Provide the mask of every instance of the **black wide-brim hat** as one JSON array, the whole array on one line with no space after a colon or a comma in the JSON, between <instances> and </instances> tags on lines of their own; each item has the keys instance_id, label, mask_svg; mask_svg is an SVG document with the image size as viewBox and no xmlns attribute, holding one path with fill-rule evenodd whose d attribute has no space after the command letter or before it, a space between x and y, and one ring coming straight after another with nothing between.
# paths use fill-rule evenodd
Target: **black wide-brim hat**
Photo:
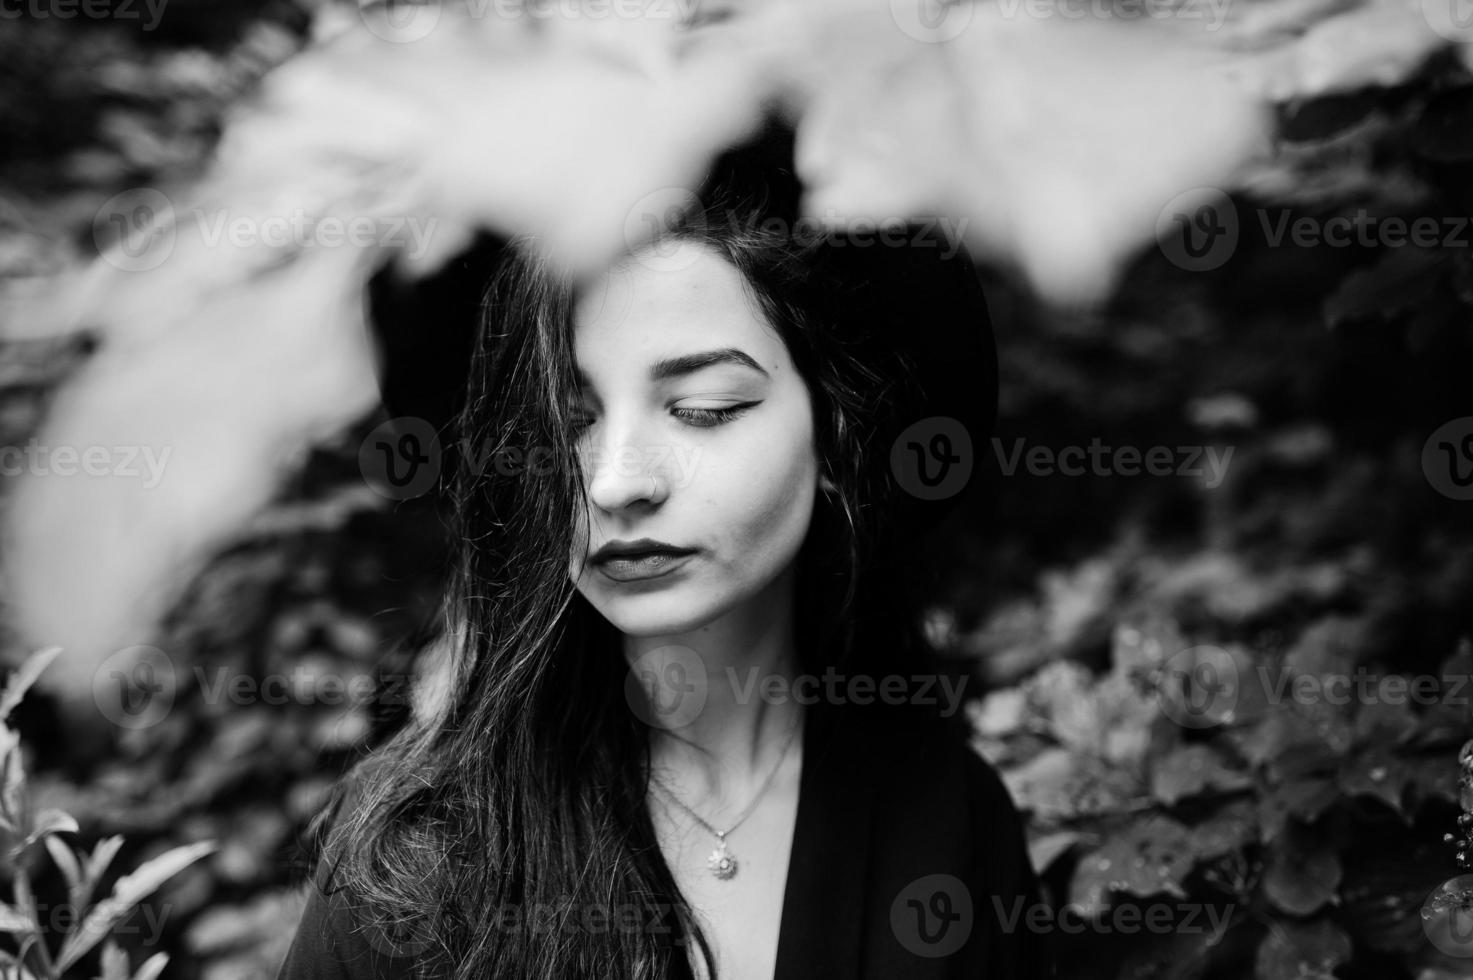
<instances>
[{"instance_id":1,"label":"black wide-brim hat","mask_svg":"<svg viewBox=\"0 0 1473 980\"><path fill-rule=\"evenodd\" d=\"M880 238L872 224L863 232L821 235L820 259L844 281L865 284L851 296L835 298L838 329L846 322L865 323L867 340L893 346L879 362L890 363L897 353L914 368L896 392L892 419L878 430L869 455L898 488L896 520L919 532L931 529L989 476L989 444L996 418L998 393L996 346L981 281L972 258L941 222L912 221L899 233ZM457 444L456 422L466 391L471 349L484 315L481 306L487 282L508 248L508 240L486 232L434 274L412 279L391 265L373 277L366 292L368 320L375 342L381 398L390 417L424 419L439 432L442 447ZM704 202L714 187L759 183L768 201L763 213L799 227L802 186L793 166L794 133L787 125L774 119L751 141L718 156L698 193Z\"/></svg>"}]
</instances>

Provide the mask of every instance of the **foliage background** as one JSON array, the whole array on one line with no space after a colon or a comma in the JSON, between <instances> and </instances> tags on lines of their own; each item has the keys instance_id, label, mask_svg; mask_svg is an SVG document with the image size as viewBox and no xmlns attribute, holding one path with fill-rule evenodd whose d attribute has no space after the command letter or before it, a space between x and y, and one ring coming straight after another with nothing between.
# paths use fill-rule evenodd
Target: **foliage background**
<instances>
[{"instance_id":1,"label":"foliage background","mask_svg":"<svg viewBox=\"0 0 1473 980\"><path fill-rule=\"evenodd\" d=\"M1473 504L1436 493L1422 470L1423 443L1444 422L1473 414L1469 320L1473 275L1468 248L1273 247L1257 213L1469 216L1473 154L1473 88L1462 60L1444 52L1388 83L1277 104L1278 152L1236 194L1244 237L1229 262L1210 273L1186 273L1153 247L1134 254L1108 304L1086 309L1048 304L1008 269L987 269L1002 362L1000 445L1231 446L1229 478L1213 490L1188 477L991 475L988 487L928 543L947 576L931 616L932 636L989 694L971 706L980 749L1002 767L1031 824L1035 853L1054 901L1096 911L1109 902L1167 900L1236 905L1226 935L1060 936L1064 977L1443 977L1473 975L1468 960L1443 955L1424 939L1417 909L1454 868L1441 833L1455 828L1455 747L1471 733L1467 709L1255 705L1245 686L1238 717L1203 731L1162 720L1159 671L1163 656L1206 643L1234 651L1248 677L1258 668L1467 675L1473 626ZM383 675L390 695L380 705L231 705L188 691L163 723L143 731L76 727L38 690L15 711L36 793L78 818L82 842L124 833L123 867L204 837L222 846L160 889L168 978L271 976L301 911L299 834L335 774L389 730L406 708L393 693L412 665L414 631L432 611L446 542L433 500L387 501L365 488L356 447L382 417L372 414L303 461L269 507L212 560L171 614L157 644L212 672ZM306 3L177 0L152 34L109 21L15 20L0 26L0 273L16 281L50 272L86 243L98 204L119 189L198 174L220 134L223 112L304 43L319 10ZM51 392L90 355L86 337L7 339L0 348L0 439L17 446L40 428ZM118 939L138 959L147 953L143 919ZM20 637L5 634L11 664L24 655ZM1111 94L1077 91L1082 104Z\"/></svg>"}]
</instances>

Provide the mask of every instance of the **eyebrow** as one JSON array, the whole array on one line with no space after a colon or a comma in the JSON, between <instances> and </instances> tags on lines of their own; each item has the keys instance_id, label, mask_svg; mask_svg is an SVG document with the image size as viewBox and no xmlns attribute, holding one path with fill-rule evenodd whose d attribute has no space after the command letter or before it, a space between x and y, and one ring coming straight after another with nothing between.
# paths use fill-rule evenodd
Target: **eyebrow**
<instances>
[{"instance_id":1,"label":"eyebrow","mask_svg":"<svg viewBox=\"0 0 1473 980\"><path fill-rule=\"evenodd\" d=\"M664 381L690 374L710 366L721 364L735 364L748 367L770 378L770 374L758 364L756 360L742 350L732 347L726 347L661 359L650 366L649 376L652 382ZM577 373L580 384L587 386L589 382L581 367Z\"/></svg>"}]
</instances>

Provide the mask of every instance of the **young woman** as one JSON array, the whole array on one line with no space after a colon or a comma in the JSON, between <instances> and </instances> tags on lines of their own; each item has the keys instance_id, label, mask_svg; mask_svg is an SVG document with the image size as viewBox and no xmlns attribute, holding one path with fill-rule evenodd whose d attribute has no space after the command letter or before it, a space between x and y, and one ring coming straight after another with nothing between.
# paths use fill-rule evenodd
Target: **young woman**
<instances>
[{"instance_id":1,"label":"young woman","mask_svg":"<svg viewBox=\"0 0 1473 980\"><path fill-rule=\"evenodd\" d=\"M704 212L627 255L593 283L564 282L527 242L510 247L489 288L457 430L456 514L461 556L447 605L448 685L349 776L322 822L314 887L279 980L319 977L598 978L1041 977L1043 944L1027 927L1037 892L1018 815L996 773L968 747L948 687L917 636L919 571L906 563L908 544L949 500L899 486L893 466L927 443L896 444L910 422L941 414L989 426L995 372L976 273L946 242L846 242L794 223L796 196L776 178L723 167L707 182Z\"/></svg>"}]
</instances>

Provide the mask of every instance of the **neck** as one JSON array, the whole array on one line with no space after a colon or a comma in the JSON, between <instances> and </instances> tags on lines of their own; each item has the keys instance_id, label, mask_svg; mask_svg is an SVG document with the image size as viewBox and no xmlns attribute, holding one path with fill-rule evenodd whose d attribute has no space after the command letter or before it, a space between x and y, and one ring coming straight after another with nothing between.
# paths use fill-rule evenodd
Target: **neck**
<instances>
[{"instance_id":1,"label":"neck","mask_svg":"<svg viewBox=\"0 0 1473 980\"><path fill-rule=\"evenodd\" d=\"M663 714L646 714L661 719L651 734L651 768L690 805L710 809L741 804L764 783L794 733L787 757L797 754L804 707L789 694L798 669L793 603L795 571L791 567L758 596L722 617L694 631L651 637L625 637L625 656L643 677L669 682L665 704L676 706Z\"/></svg>"}]
</instances>

